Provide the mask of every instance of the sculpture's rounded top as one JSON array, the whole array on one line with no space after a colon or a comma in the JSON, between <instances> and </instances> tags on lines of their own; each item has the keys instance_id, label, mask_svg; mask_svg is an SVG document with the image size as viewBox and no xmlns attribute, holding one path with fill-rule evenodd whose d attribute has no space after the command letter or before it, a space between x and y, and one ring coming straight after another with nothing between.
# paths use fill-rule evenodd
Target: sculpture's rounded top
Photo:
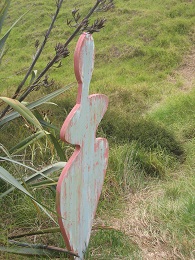
<instances>
[{"instance_id":1,"label":"sculpture's rounded top","mask_svg":"<svg viewBox=\"0 0 195 260\"><path fill-rule=\"evenodd\" d=\"M80 37L77 43L74 55L74 65L75 75L78 82L79 83L83 83L84 81L88 83L89 83L91 79L94 66L94 43L92 35L91 35L87 33L83 33Z\"/></svg>"}]
</instances>

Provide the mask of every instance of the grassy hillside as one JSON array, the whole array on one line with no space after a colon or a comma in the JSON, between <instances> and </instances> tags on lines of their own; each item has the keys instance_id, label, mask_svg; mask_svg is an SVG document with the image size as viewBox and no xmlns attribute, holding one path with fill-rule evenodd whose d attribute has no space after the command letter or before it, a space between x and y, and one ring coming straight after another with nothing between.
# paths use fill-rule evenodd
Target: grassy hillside
<instances>
[{"instance_id":1,"label":"grassy hillside","mask_svg":"<svg viewBox=\"0 0 195 260\"><path fill-rule=\"evenodd\" d=\"M109 108L98 130L98 136L108 137L110 148L109 163L104 187L98 209L96 222L114 226L114 230L99 230L93 232L86 259L194 259L195 207L195 179L194 175L195 163L195 118L194 114L195 104L194 76L195 4L191 1L152 0L142 1L117 0L115 4L115 8L106 13L95 13L94 18L106 16L106 27L94 36L96 50L95 67L90 88L91 93L103 93L109 96ZM29 11L13 30L6 45L7 51L0 68L0 95L11 96L24 76L36 51L35 40L42 41L55 9L55 1L51 0L46 1L36 0L32 3L28 1L14 0L11 4L4 28L5 31L24 12ZM29 200L16 192L4 201L0 200L2 221L0 221L1 239L6 240L7 234L32 229L48 228L51 224L45 216L38 217L34 206ZM54 28L44 51L35 68L39 73L51 59L55 53L55 45L59 42L64 43L73 30L66 25L66 20L71 18L71 10L79 7L81 14L86 14L95 1L73 1L64 2ZM70 56L63 60L61 68L53 67L49 73L49 78L54 80L54 85L50 88L42 88L29 96L27 100L34 100L43 95L75 81L73 70L73 54L77 38L69 46ZM46 105L38 110L60 128L68 112L75 104L76 86L53 101L59 106ZM27 164L39 167L58 160L57 156L52 157L49 145L43 142L25 150L25 154L18 154ZM1 129L0 142L4 147L11 147L26 135L27 131L23 121L19 119L12 124ZM51 236L33 237L34 242L63 246L62 238L55 234ZM34 192L37 198L45 197L51 208L55 208L55 195L50 191L39 190ZM72 153L73 147L65 147L67 158ZM5 259L5 254L0 254L0 259ZM14 171L13 165L10 170Z\"/></svg>"}]
</instances>

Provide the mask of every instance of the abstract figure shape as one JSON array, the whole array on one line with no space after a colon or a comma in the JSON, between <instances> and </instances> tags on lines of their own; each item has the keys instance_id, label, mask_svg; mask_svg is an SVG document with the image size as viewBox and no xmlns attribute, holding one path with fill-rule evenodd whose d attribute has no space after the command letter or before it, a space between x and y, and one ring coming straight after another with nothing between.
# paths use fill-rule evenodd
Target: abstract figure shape
<instances>
[{"instance_id":1,"label":"abstract figure shape","mask_svg":"<svg viewBox=\"0 0 195 260\"><path fill-rule=\"evenodd\" d=\"M61 129L60 136L62 140L70 143L76 145L75 151L67 163L60 176L57 186L57 209L59 225L65 242L68 249L78 253L80 259L82 259L89 242L92 225L103 184L108 160L108 141L104 138L96 138L96 130L103 116L107 109L108 103L108 98L104 95L98 94L88 95L90 82L92 75L94 60L94 44L92 36L84 32L80 37L77 44L74 57L74 66L76 78L78 82L78 90L77 103L66 119Z\"/></svg>"}]
</instances>

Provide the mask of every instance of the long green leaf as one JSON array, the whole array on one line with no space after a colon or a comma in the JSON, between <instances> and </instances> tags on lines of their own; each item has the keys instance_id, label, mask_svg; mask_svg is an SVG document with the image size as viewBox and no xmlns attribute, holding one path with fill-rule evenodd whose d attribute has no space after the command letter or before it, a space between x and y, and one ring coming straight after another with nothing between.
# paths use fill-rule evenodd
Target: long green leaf
<instances>
[{"instance_id":1,"label":"long green leaf","mask_svg":"<svg viewBox=\"0 0 195 260\"><path fill-rule=\"evenodd\" d=\"M7 14L7 13L11 0L7 0L7 2L6 0L1 10L0 11L0 34L1 32L2 28L5 18ZM4 48L5 50L5 47L3 43L2 46L0 49L0 63L3 56L5 53ZM0 41L1 43L1 38Z\"/></svg>"},{"instance_id":2,"label":"long green leaf","mask_svg":"<svg viewBox=\"0 0 195 260\"><path fill-rule=\"evenodd\" d=\"M15 146L10 149L9 152L10 154L14 154L19 152L20 151L24 149L31 144L35 142L35 140L38 140L43 137L48 133L44 131L39 131L34 134L26 138L19 143Z\"/></svg>"},{"instance_id":3,"label":"long green leaf","mask_svg":"<svg viewBox=\"0 0 195 260\"><path fill-rule=\"evenodd\" d=\"M59 128L51 123L48 123L47 121L40 119L39 121L42 127L43 127L55 130L56 131L59 133L60 133L60 128Z\"/></svg>"},{"instance_id":4,"label":"long green leaf","mask_svg":"<svg viewBox=\"0 0 195 260\"><path fill-rule=\"evenodd\" d=\"M49 213L45 210L44 206L43 206L28 192L21 184L21 183L16 180L7 170L0 166L0 178L4 180L6 182L10 184L25 194L33 200L47 215L49 218L57 224L56 222Z\"/></svg>"},{"instance_id":5,"label":"long green leaf","mask_svg":"<svg viewBox=\"0 0 195 260\"><path fill-rule=\"evenodd\" d=\"M54 177L52 181L50 180L46 180L38 182L37 182L30 184L29 185L29 186L39 188L48 187L57 185L57 184L59 177Z\"/></svg>"},{"instance_id":6,"label":"long green leaf","mask_svg":"<svg viewBox=\"0 0 195 260\"><path fill-rule=\"evenodd\" d=\"M60 145L58 141L55 137L55 136L48 132L44 131L39 131L34 134L26 138L19 143L15 146L10 149L9 152L10 153L12 154L17 153L25 148L31 144L34 143L35 140L38 140L43 137L47 135L54 146L58 155L59 156L61 161L65 161L66 159L65 154Z\"/></svg>"},{"instance_id":7,"label":"long green leaf","mask_svg":"<svg viewBox=\"0 0 195 260\"><path fill-rule=\"evenodd\" d=\"M75 85L75 83L71 83L71 84L55 91L35 101L27 105L26 107L31 110L32 109L41 105L55 97L61 94L70 88ZM18 112L14 111L5 116L4 118L0 120L0 126L1 126L10 121L20 116L20 114Z\"/></svg>"},{"instance_id":8,"label":"long green leaf","mask_svg":"<svg viewBox=\"0 0 195 260\"><path fill-rule=\"evenodd\" d=\"M28 10L26 13L22 15L16 20L5 34L0 40L0 57L2 57L3 53L4 46L7 39L10 33L13 28L25 14L29 12ZM2 23L4 19L4 15L2 18Z\"/></svg>"},{"instance_id":9,"label":"long green leaf","mask_svg":"<svg viewBox=\"0 0 195 260\"><path fill-rule=\"evenodd\" d=\"M38 235L51 233L55 233L60 232L60 228L58 227L51 227L53 228L41 229L33 231L30 231L18 234L13 235L9 235L8 238L11 239L20 238L29 236Z\"/></svg>"},{"instance_id":10,"label":"long green leaf","mask_svg":"<svg viewBox=\"0 0 195 260\"><path fill-rule=\"evenodd\" d=\"M44 120L42 116L36 108L35 110L34 108L33 113L38 120L42 126L43 127L55 130L55 131L60 132L60 129L51 123L48 122ZM44 102L47 103L51 103L49 102Z\"/></svg>"},{"instance_id":11,"label":"long green leaf","mask_svg":"<svg viewBox=\"0 0 195 260\"><path fill-rule=\"evenodd\" d=\"M77 84L74 83L70 83L70 84L53 92L33 102L26 106L30 109L37 107L50 100L59 95L63 93L67 90L74 86L75 85Z\"/></svg>"},{"instance_id":12,"label":"long green leaf","mask_svg":"<svg viewBox=\"0 0 195 260\"><path fill-rule=\"evenodd\" d=\"M7 14L8 10L11 0L6 0L1 10L0 11L0 34L2 29L2 28L5 18Z\"/></svg>"},{"instance_id":13,"label":"long green leaf","mask_svg":"<svg viewBox=\"0 0 195 260\"><path fill-rule=\"evenodd\" d=\"M22 116L31 123L37 128L40 130L43 130L41 125L37 119L30 110L17 100L5 97L0 97L0 99L1 99L10 106Z\"/></svg>"},{"instance_id":14,"label":"long green leaf","mask_svg":"<svg viewBox=\"0 0 195 260\"><path fill-rule=\"evenodd\" d=\"M40 171L38 171L34 174L31 176L26 178L25 182L28 183L28 182L32 182L42 177L48 176L48 175L61 169L65 167L66 163L67 162L58 162L51 165L50 165Z\"/></svg>"},{"instance_id":15,"label":"long green leaf","mask_svg":"<svg viewBox=\"0 0 195 260\"><path fill-rule=\"evenodd\" d=\"M36 171L36 170L32 168L22 164L16 161L13 162L16 163L20 165L25 167L30 168L30 170L37 172L32 175L26 178L25 179L25 183L27 184L37 180L44 177L45 178L49 179L49 180L54 182L54 186L56 180L51 179L46 176L48 176L52 173L57 171L65 167L66 163L67 162L58 162L48 166L44 168L40 171ZM16 187L12 187L5 192L0 195L0 199L4 197L14 190L15 188ZM3 160L11 161L11 159L2 157L0 157L0 159L5 159ZM23 182L19 183L22 184L22 183Z\"/></svg>"},{"instance_id":16,"label":"long green leaf","mask_svg":"<svg viewBox=\"0 0 195 260\"><path fill-rule=\"evenodd\" d=\"M64 257L69 255L78 257L78 254L75 253L71 251L67 251L66 249L52 246L37 244L32 244L21 242L20 242L13 240L8 240L8 243L15 246L11 247L7 246L8 247L2 246L1 245L0 250L6 252L31 256L40 255L51 256L56 257L60 257L60 254L65 254Z\"/></svg>"},{"instance_id":17,"label":"long green leaf","mask_svg":"<svg viewBox=\"0 0 195 260\"><path fill-rule=\"evenodd\" d=\"M57 252L45 249L36 248L28 247L10 246L11 247L0 246L0 251L14 254L26 256L39 256L56 257L60 257L61 252Z\"/></svg>"},{"instance_id":18,"label":"long green leaf","mask_svg":"<svg viewBox=\"0 0 195 260\"><path fill-rule=\"evenodd\" d=\"M34 80L37 74L37 70L33 70L31 74L31 79L29 85L32 84L32 83Z\"/></svg>"},{"instance_id":19,"label":"long green leaf","mask_svg":"<svg viewBox=\"0 0 195 260\"><path fill-rule=\"evenodd\" d=\"M31 231L21 233L13 235L8 235L8 239L13 239L25 237L29 236L45 234L52 233L56 233L60 232L60 227L51 227L53 228L42 229ZM95 224L92 226L92 230L99 230L97 229L106 230L113 230L120 231L120 229L116 228L112 227L114 226L101 225Z\"/></svg>"},{"instance_id":20,"label":"long green leaf","mask_svg":"<svg viewBox=\"0 0 195 260\"><path fill-rule=\"evenodd\" d=\"M48 136L53 144L55 148L57 153L60 158L61 161L65 161L66 159L65 154L60 145L58 141L54 136L55 135L49 134Z\"/></svg>"},{"instance_id":21,"label":"long green leaf","mask_svg":"<svg viewBox=\"0 0 195 260\"><path fill-rule=\"evenodd\" d=\"M37 170L22 163L17 161L18 160L11 159L11 155L10 154L10 158L1 156L0 157L1 160L12 162L13 164L17 164L26 168L32 171L36 172Z\"/></svg>"}]
</instances>

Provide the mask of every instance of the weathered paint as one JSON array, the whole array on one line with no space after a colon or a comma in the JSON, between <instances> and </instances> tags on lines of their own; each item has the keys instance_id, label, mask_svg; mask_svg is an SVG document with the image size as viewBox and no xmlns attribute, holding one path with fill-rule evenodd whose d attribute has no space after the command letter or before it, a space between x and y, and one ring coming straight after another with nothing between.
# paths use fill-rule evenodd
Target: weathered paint
<instances>
[{"instance_id":1,"label":"weathered paint","mask_svg":"<svg viewBox=\"0 0 195 260\"><path fill-rule=\"evenodd\" d=\"M98 94L88 95L90 82L92 75L94 60L94 43L91 35L84 33L80 37L76 47L74 58L74 66L76 78L78 82L78 90L77 103L66 119L61 129L60 136L62 140L70 143L76 145L75 151L67 163L60 176L57 186L57 209L59 225L65 242L68 249L78 253L79 259L83 259L83 255L87 247L89 242L92 225L103 184L108 160L108 141L104 138L96 138L96 130L103 116L107 109L108 103L108 98L104 95Z\"/></svg>"}]
</instances>

